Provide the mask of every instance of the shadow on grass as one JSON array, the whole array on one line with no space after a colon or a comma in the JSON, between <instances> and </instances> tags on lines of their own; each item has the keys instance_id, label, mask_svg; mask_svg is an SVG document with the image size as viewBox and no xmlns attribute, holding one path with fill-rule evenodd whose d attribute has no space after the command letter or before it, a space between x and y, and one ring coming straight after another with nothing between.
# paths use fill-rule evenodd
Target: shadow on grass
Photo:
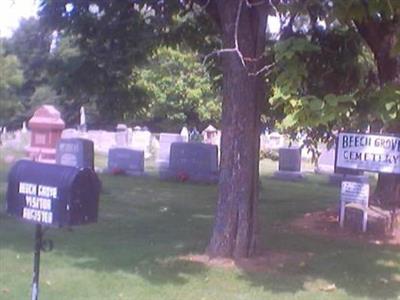
<instances>
[{"instance_id":1,"label":"shadow on grass","mask_svg":"<svg viewBox=\"0 0 400 300\"><path fill-rule=\"evenodd\" d=\"M101 196L99 223L68 229L50 229L46 232L45 237L54 240L55 250L47 255L72 258L72 264L80 268L106 272L115 272L119 271L138 275L155 284L167 284L171 283L179 285L187 282L188 275L203 274L209 269L202 264L194 262L177 260L176 257L192 252L202 252L205 248L208 234L212 220L212 204L211 199L215 199L215 187L210 190L207 186L182 185L175 183L162 182L150 177L144 178L136 178L103 176L104 192ZM0 211L0 248L9 249L28 254L33 252L33 242L34 226L20 222L6 215L2 207Z\"/></svg>"},{"instance_id":2,"label":"shadow on grass","mask_svg":"<svg viewBox=\"0 0 400 300\"><path fill-rule=\"evenodd\" d=\"M261 286L268 290L276 292L288 292L295 293L301 291L324 292L331 292L329 286L335 289L342 289L349 295L360 297L368 297L374 299L396 299L400 294L400 284L399 280L400 272L400 264L399 247L366 245L356 242L333 241L322 237L316 237L292 233L273 232L269 231L269 251L291 255L304 253L302 260L289 260L282 267L271 272L262 273L258 272L243 272L242 278L248 280L255 286Z\"/></svg>"},{"instance_id":3,"label":"shadow on grass","mask_svg":"<svg viewBox=\"0 0 400 300\"><path fill-rule=\"evenodd\" d=\"M55 251L49 254L55 259L68 259L68 262L80 268L104 272L125 272L129 274L136 274L157 285L169 284L182 285L188 282L188 276L207 276L208 267L197 262L176 260L176 257L192 253L202 253L206 247L211 229L216 196L216 186L209 186L163 182L151 177L137 178L102 176L105 193L101 195L99 222L92 225L76 228L71 231L64 229L51 229L46 236L55 242ZM351 295L376 299L396 298L400 293L400 283L391 280L400 274L399 266L400 260L398 248L367 246L355 243L336 241L276 230L272 225L277 222L286 222L306 212L325 208L336 201L338 194L337 188L325 186L321 187L318 182L294 183L280 182L262 177L262 197L260 201L260 216L264 222L264 239L268 242L267 247L270 251L313 254L306 261L286 264L277 272L242 272L240 279L248 281L253 285L275 293L294 293L314 288L307 283L322 279ZM33 226L19 223L11 218L5 217L3 210L0 214L0 248L13 249L18 252L32 253L33 239ZM317 285L316 292L321 292Z\"/></svg>"}]
</instances>

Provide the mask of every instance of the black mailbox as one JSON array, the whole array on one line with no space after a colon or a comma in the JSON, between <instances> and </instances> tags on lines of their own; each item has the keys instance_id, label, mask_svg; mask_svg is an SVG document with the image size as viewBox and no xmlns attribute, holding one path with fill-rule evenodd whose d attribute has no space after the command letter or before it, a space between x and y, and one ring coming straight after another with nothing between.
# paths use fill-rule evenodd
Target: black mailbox
<instances>
[{"instance_id":1,"label":"black mailbox","mask_svg":"<svg viewBox=\"0 0 400 300\"><path fill-rule=\"evenodd\" d=\"M18 218L39 224L62 227L97 222L99 196L99 180L95 172L89 168L81 169L69 166L42 163L25 160L19 160L12 168L9 173L7 195L6 194L7 213Z\"/></svg>"}]
</instances>

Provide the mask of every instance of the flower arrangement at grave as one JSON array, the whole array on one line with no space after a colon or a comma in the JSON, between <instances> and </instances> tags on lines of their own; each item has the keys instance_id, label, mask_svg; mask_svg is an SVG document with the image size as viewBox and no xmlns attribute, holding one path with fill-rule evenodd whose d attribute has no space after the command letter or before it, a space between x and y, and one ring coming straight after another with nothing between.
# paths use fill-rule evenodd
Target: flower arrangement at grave
<instances>
[{"instance_id":1,"label":"flower arrangement at grave","mask_svg":"<svg viewBox=\"0 0 400 300\"><path fill-rule=\"evenodd\" d=\"M185 172L183 171L179 171L181 172L178 172L176 176L178 181L184 182L188 180L189 179L189 175Z\"/></svg>"}]
</instances>

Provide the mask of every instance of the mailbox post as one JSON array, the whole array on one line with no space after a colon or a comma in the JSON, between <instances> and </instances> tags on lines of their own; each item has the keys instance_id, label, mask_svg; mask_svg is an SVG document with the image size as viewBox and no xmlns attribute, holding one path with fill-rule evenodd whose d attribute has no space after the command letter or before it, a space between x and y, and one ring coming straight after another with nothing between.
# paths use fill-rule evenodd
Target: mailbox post
<instances>
[{"instance_id":1,"label":"mailbox post","mask_svg":"<svg viewBox=\"0 0 400 300\"><path fill-rule=\"evenodd\" d=\"M40 224L36 224L35 237L34 259L33 275L32 284L32 300L38 300L39 290L39 284L40 264L40 254L42 246L42 238L43 234L42 229L42 225Z\"/></svg>"},{"instance_id":2,"label":"mailbox post","mask_svg":"<svg viewBox=\"0 0 400 300\"><path fill-rule=\"evenodd\" d=\"M46 244L43 238L44 232L42 226L59 227L80 225L97 222L99 195L99 180L95 172L89 168L79 168L68 166L43 163L26 160L19 160L12 168L9 173L6 198L7 212L10 215L22 220L32 223L36 225L35 238L34 266L33 270L32 291L32 300L38 300L39 290L40 251L45 249ZM50 251L53 243L48 244Z\"/></svg>"}]
</instances>

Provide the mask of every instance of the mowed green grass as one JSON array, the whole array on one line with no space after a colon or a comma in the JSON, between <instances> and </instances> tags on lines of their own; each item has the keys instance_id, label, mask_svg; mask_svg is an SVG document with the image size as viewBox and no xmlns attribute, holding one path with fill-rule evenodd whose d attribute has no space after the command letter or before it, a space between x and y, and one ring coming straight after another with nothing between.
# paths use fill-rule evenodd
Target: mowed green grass
<instances>
[{"instance_id":1,"label":"mowed green grass","mask_svg":"<svg viewBox=\"0 0 400 300\"><path fill-rule=\"evenodd\" d=\"M177 260L177 257L193 253L204 253L211 232L217 196L217 186L161 181L154 175L140 178L102 175L103 189L100 202L99 223L70 229L49 229L45 237L54 240L55 248L52 252L42 253L40 280L40 300L48 300L179 299L217 300L232 299L250 300L265 299L400 299L400 248L328 239L322 237L282 230L282 226L305 213L326 208L336 204L339 190L335 187L328 185L325 178L308 174L306 182L298 183L283 182L269 178L275 167L271 162L263 161L261 165L261 195L259 216L262 227L262 238L265 249L269 252L293 254L312 253L305 262L283 264L279 271L249 272L245 270L209 267L197 262ZM5 214L4 199L8 166L2 163L0 167L0 299L9 300L30 299L30 287L32 274L34 226L20 222Z\"/></svg>"}]
</instances>

